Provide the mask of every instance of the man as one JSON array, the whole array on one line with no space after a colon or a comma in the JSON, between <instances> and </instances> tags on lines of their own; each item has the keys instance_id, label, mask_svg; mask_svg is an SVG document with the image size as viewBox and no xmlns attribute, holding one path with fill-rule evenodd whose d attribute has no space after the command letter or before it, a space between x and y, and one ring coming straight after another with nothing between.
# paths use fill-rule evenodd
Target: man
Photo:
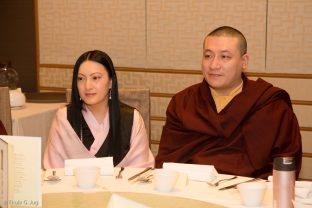
<instances>
[{"instance_id":1,"label":"man","mask_svg":"<svg viewBox=\"0 0 312 208\"><path fill-rule=\"evenodd\" d=\"M202 164L214 165L219 173L265 178L272 173L272 165L274 157L283 156L291 156L296 158L297 177L301 168L302 145L300 131L296 117L293 112L289 95L286 91L273 86L261 79L254 81L248 79L243 73L247 68L249 58L247 54L247 41L241 32L228 26L224 26L216 29L206 36L203 46L202 69L204 78L202 82L189 87L173 96L166 111L167 119L162 134L158 154L156 158L156 167L161 167L164 162L172 162Z\"/></svg>"}]
</instances>

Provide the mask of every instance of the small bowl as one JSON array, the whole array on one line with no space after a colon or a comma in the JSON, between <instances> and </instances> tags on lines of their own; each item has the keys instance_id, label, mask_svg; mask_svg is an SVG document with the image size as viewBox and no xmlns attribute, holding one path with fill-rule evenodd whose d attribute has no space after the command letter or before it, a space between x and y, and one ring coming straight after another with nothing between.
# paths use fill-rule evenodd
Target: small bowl
<instances>
[{"instance_id":1,"label":"small bowl","mask_svg":"<svg viewBox=\"0 0 312 208\"><path fill-rule=\"evenodd\" d=\"M92 166L90 167L79 167L74 169L74 174L76 177L78 186L81 188L85 189L89 189L94 187L100 174L100 168L98 167Z\"/></svg>"},{"instance_id":2,"label":"small bowl","mask_svg":"<svg viewBox=\"0 0 312 208\"><path fill-rule=\"evenodd\" d=\"M153 171L154 181L154 186L156 190L163 192L169 192L172 190L176 183L178 176L178 172L173 170L165 169L156 169Z\"/></svg>"},{"instance_id":3,"label":"small bowl","mask_svg":"<svg viewBox=\"0 0 312 208\"><path fill-rule=\"evenodd\" d=\"M262 182L248 182L237 185L237 187L239 191L244 205L249 206L260 206L262 202L264 197L265 191L267 187L266 183Z\"/></svg>"}]
</instances>

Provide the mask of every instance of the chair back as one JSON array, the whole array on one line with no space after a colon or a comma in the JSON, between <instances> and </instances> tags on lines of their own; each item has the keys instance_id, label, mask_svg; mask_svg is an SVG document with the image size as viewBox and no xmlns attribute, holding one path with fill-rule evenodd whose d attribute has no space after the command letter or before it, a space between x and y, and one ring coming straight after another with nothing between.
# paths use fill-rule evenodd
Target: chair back
<instances>
[{"instance_id":1,"label":"chair back","mask_svg":"<svg viewBox=\"0 0 312 208\"><path fill-rule=\"evenodd\" d=\"M12 121L11 112L10 101L9 88L7 87L0 87L0 119L4 126L8 135L12 135Z\"/></svg>"},{"instance_id":2,"label":"chair back","mask_svg":"<svg viewBox=\"0 0 312 208\"><path fill-rule=\"evenodd\" d=\"M119 89L119 97L120 101L137 109L140 113L144 121L145 126L147 133L149 141L149 144L151 144L150 131L150 90L147 88L139 88L141 89L133 88L122 88L124 89Z\"/></svg>"},{"instance_id":3,"label":"chair back","mask_svg":"<svg viewBox=\"0 0 312 208\"><path fill-rule=\"evenodd\" d=\"M149 141L149 144L151 144L150 131L150 90L147 88L139 88L141 89L135 88L120 88L119 91L119 97L120 101L124 103L137 109L140 113L144 121L145 126L147 133ZM71 89L69 88L67 89L66 90L66 99L67 103L69 103L71 99Z\"/></svg>"}]
</instances>

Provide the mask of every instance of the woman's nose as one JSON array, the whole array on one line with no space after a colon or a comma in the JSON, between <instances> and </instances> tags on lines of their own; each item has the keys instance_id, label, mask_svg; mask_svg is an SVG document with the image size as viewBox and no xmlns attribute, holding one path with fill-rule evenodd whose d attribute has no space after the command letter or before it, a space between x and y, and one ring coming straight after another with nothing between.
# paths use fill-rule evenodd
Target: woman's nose
<instances>
[{"instance_id":1,"label":"woman's nose","mask_svg":"<svg viewBox=\"0 0 312 208\"><path fill-rule=\"evenodd\" d=\"M92 83L90 79L86 79L85 84L85 88L88 89L92 88Z\"/></svg>"}]
</instances>

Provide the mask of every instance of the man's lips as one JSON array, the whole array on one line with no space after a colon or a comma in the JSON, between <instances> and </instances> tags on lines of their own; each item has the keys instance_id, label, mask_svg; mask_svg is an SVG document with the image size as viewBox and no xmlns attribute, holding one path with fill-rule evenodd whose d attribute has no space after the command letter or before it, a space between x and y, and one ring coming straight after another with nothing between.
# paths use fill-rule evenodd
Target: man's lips
<instances>
[{"instance_id":1,"label":"man's lips","mask_svg":"<svg viewBox=\"0 0 312 208\"><path fill-rule=\"evenodd\" d=\"M223 75L217 74L213 74L209 73L208 76L219 77Z\"/></svg>"}]
</instances>

